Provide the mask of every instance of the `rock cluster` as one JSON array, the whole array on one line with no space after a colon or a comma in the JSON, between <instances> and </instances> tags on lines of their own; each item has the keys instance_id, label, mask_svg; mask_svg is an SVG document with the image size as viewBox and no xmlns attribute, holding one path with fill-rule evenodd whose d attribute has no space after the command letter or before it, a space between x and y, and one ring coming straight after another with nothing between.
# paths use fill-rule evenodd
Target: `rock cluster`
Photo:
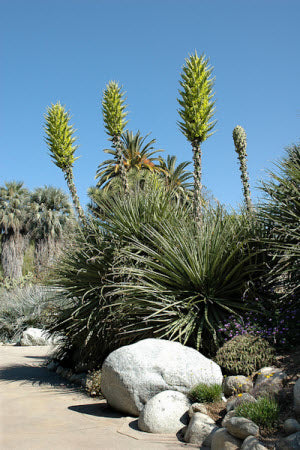
<instances>
[{"instance_id":1,"label":"rock cluster","mask_svg":"<svg viewBox=\"0 0 300 450\"><path fill-rule=\"evenodd\" d=\"M259 440L259 426L247 418L236 416L236 407L245 402L257 402L256 398L252 395L279 394L288 376L276 367L264 367L257 373L254 386L251 379L242 376L228 377L222 381L221 368L194 350L177 343L156 339L148 339L135 344L123 347L109 355L103 366L101 378L101 389L109 404L116 409L139 417L138 426L140 430L152 433L176 433L180 432L186 442L201 448L210 448L214 450L267 450ZM201 382L208 384L222 384L224 394L231 396L226 405L227 412L220 428L209 415L206 405L201 403L191 404L187 394L190 389ZM283 429L286 435L276 443L275 449L279 450L300 448L300 424L295 418L288 418L284 423ZM87 374L75 374L51 362L47 367L73 382L85 386L87 381ZM300 411L300 378L294 385L294 410L299 419Z\"/></svg>"},{"instance_id":2,"label":"rock cluster","mask_svg":"<svg viewBox=\"0 0 300 450\"><path fill-rule=\"evenodd\" d=\"M201 383L221 385L223 377L220 367L214 362L195 350L179 343L160 339L145 339L134 344L121 347L110 354L105 361L102 368L101 387L102 392L110 406L129 415L138 416L148 401L157 394L167 390L176 391L186 394L196 385Z\"/></svg>"}]
</instances>

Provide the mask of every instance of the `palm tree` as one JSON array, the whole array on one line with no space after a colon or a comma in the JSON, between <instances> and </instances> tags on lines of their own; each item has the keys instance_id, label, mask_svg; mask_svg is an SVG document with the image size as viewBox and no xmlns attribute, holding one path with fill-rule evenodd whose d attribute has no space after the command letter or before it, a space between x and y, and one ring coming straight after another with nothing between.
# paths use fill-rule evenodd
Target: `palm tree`
<instances>
[{"instance_id":1,"label":"palm tree","mask_svg":"<svg viewBox=\"0 0 300 450\"><path fill-rule=\"evenodd\" d=\"M0 228L2 235L2 246L1 259L4 278L12 280L22 278L22 273L23 259L27 241L27 231L28 209L29 191L23 187L23 182L18 182L14 181L5 183L5 186L0 187Z\"/></svg>"},{"instance_id":2,"label":"palm tree","mask_svg":"<svg viewBox=\"0 0 300 450\"><path fill-rule=\"evenodd\" d=\"M247 154L246 150L247 144L247 138L245 130L241 126L237 125L233 131L233 138L236 152L237 152L240 163L241 178L243 186L243 190L247 211L250 213L253 209L250 194L249 178L247 170Z\"/></svg>"},{"instance_id":3,"label":"palm tree","mask_svg":"<svg viewBox=\"0 0 300 450\"><path fill-rule=\"evenodd\" d=\"M46 139L45 139L50 151L50 155L53 160L54 164L62 170L64 174L74 205L80 219L84 223L85 221L85 216L79 200L74 182L73 171L73 164L78 157L73 156L78 147L75 143L76 139L74 136L75 129L69 123L71 116L59 102L47 108L47 112L45 115L45 125Z\"/></svg>"},{"instance_id":4,"label":"palm tree","mask_svg":"<svg viewBox=\"0 0 300 450\"><path fill-rule=\"evenodd\" d=\"M110 81L104 90L102 102L102 108L104 124L106 130L111 139L115 152L116 161L119 168L125 194L127 194L129 189L125 166L124 163L124 158L122 150L122 145L121 136L124 131L126 124L128 123L125 119L127 115L124 94L122 91L122 87L119 87L118 83L114 81Z\"/></svg>"},{"instance_id":5,"label":"palm tree","mask_svg":"<svg viewBox=\"0 0 300 450\"><path fill-rule=\"evenodd\" d=\"M195 222L199 225L202 221L201 198L202 183L201 182L202 173L201 160L202 155L201 144L214 133L211 133L215 125L216 121L212 120L215 108L213 99L214 95L213 90L214 79L211 76L213 68L208 65L208 61L203 54L199 58L196 51L195 54L186 59L186 63L182 71L180 84L183 90L179 92L181 99L177 99L181 107L178 111L182 121L178 123L180 129L192 145L194 166L194 200L193 205Z\"/></svg>"},{"instance_id":6,"label":"palm tree","mask_svg":"<svg viewBox=\"0 0 300 450\"><path fill-rule=\"evenodd\" d=\"M174 191L175 195L178 197L183 197L187 199L191 198L192 190L191 192L192 184L190 181L192 173L186 170L185 170L190 163L191 162L185 161L181 163L176 166L176 156L172 156L168 155L166 160L160 156L159 161L160 173L161 173L166 185L167 189Z\"/></svg>"},{"instance_id":7,"label":"palm tree","mask_svg":"<svg viewBox=\"0 0 300 450\"><path fill-rule=\"evenodd\" d=\"M54 257L60 252L63 242L63 235L73 226L73 211L67 196L62 190L51 186L46 186L35 189L30 200L31 205L30 212L30 226L35 243L35 255L37 271L39 272L53 261Z\"/></svg>"},{"instance_id":8,"label":"palm tree","mask_svg":"<svg viewBox=\"0 0 300 450\"><path fill-rule=\"evenodd\" d=\"M141 135L139 130L135 135L132 131L125 130L127 131L121 135L121 147L123 159L123 164L127 173L132 169L139 171L144 170L144 169L154 172L160 171L159 167L155 163L159 158L153 158L153 154L160 152L160 150L154 150L155 138L148 142L145 142L149 134L144 137ZM107 160L100 164L97 170L96 179L99 178L97 185L100 189L102 187L109 188L112 180L121 174L121 168L117 156L117 150L113 149L105 149L104 152L113 156L115 158Z\"/></svg>"}]
</instances>

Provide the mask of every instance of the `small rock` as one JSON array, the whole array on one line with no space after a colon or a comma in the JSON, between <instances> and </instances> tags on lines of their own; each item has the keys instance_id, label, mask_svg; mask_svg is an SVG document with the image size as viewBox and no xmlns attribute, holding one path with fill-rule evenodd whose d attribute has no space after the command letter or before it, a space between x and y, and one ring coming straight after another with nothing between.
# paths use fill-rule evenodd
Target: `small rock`
<instances>
[{"instance_id":1,"label":"small rock","mask_svg":"<svg viewBox=\"0 0 300 450\"><path fill-rule=\"evenodd\" d=\"M248 436L244 441L242 445L241 450L267 450L267 448L260 443L256 438L252 436Z\"/></svg>"},{"instance_id":2,"label":"small rock","mask_svg":"<svg viewBox=\"0 0 300 450\"><path fill-rule=\"evenodd\" d=\"M275 367L266 367L258 370L258 376L255 383L254 390L257 395L261 395L265 393L268 394L277 394L282 388L285 381L287 377L286 373Z\"/></svg>"},{"instance_id":3,"label":"small rock","mask_svg":"<svg viewBox=\"0 0 300 450\"><path fill-rule=\"evenodd\" d=\"M300 432L299 432L292 434L285 438L280 440L276 443L275 448L277 450L287 450L300 449Z\"/></svg>"},{"instance_id":4,"label":"small rock","mask_svg":"<svg viewBox=\"0 0 300 450\"><path fill-rule=\"evenodd\" d=\"M248 393L244 393L244 394L238 396L233 399L228 401L226 405L226 409L228 412L234 409L241 404L249 402L254 403L257 401L253 396Z\"/></svg>"},{"instance_id":5,"label":"small rock","mask_svg":"<svg viewBox=\"0 0 300 450\"><path fill-rule=\"evenodd\" d=\"M241 440L236 438L229 433L227 431L225 428L222 428L218 430L213 434L211 445L211 450L237 450L241 448L242 442Z\"/></svg>"},{"instance_id":6,"label":"small rock","mask_svg":"<svg viewBox=\"0 0 300 450\"><path fill-rule=\"evenodd\" d=\"M207 409L205 405L206 404L200 403L193 403L190 407L188 412L190 419L194 414L199 412L203 414L207 414Z\"/></svg>"},{"instance_id":7,"label":"small rock","mask_svg":"<svg viewBox=\"0 0 300 450\"><path fill-rule=\"evenodd\" d=\"M300 377L296 382L294 386L293 392L294 398L294 409L297 416L300 416Z\"/></svg>"},{"instance_id":8,"label":"small rock","mask_svg":"<svg viewBox=\"0 0 300 450\"><path fill-rule=\"evenodd\" d=\"M196 444L201 447L201 446L205 446L209 447L211 443L213 433L218 429L219 429L216 425L214 421L207 415L200 412L195 412L190 421L184 436L184 440L189 443Z\"/></svg>"},{"instance_id":9,"label":"small rock","mask_svg":"<svg viewBox=\"0 0 300 450\"><path fill-rule=\"evenodd\" d=\"M167 390L157 394L147 402L138 419L138 426L140 430L152 433L159 433L163 434L172 433L176 433L182 429L188 422L188 412L190 405L190 403L186 395L180 392Z\"/></svg>"},{"instance_id":10,"label":"small rock","mask_svg":"<svg viewBox=\"0 0 300 450\"><path fill-rule=\"evenodd\" d=\"M291 418L284 421L283 427L286 434L289 435L300 431L300 425L298 421L294 419Z\"/></svg>"},{"instance_id":11,"label":"small rock","mask_svg":"<svg viewBox=\"0 0 300 450\"><path fill-rule=\"evenodd\" d=\"M231 418L235 416L235 412L236 411L232 410L228 412L223 419L221 424L223 428L224 427L225 427L226 422Z\"/></svg>"},{"instance_id":12,"label":"small rock","mask_svg":"<svg viewBox=\"0 0 300 450\"><path fill-rule=\"evenodd\" d=\"M240 439L244 439L248 437L249 436L255 436L259 433L259 428L255 423L248 419L243 417L232 417L226 421L225 426L228 432L234 436Z\"/></svg>"},{"instance_id":13,"label":"small rock","mask_svg":"<svg viewBox=\"0 0 300 450\"><path fill-rule=\"evenodd\" d=\"M241 393L249 392L253 387L253 385L252 381L248 378L244 376L240 375L241 376L229 376L224 378L223 385L222 385L225 396L229 397L236 394Z\"/></svg>"}]
</instances>

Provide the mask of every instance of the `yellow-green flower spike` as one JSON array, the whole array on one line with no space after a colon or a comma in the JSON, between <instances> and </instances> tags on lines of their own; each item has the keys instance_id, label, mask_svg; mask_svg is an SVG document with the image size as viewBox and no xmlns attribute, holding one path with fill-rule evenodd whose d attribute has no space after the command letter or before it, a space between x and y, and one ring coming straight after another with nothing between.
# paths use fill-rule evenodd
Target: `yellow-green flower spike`
<instances>
[{"instance_id":1,"label":"yellow-green flower spike","mask_svg":"<svg viewBox=\"0 0 300 450\"><path fill-rule=\"evenodd\" d=\"M64 171L72 166L77 158L73 155L78 147L75 143L76 139L74 136L75 130L73 126L69 124L70 118L71 118L69 112L65 110L65 108L59 102L48 107L45 116L45 130L46 136L45 140L50 151L50 155L55 165Z\"/></svg>"},{"instance_id":2,"label":"yellow-green flower spike","mask_svg":"<svg viewBox=\"0 0 300 450\"><path fill-rule=\"evenodd\" d=\"M178 101L181 107L178 111L182 121L178 123L179 127L182 132L191 143L196 141L200 143L204 141L213 134L212 131L217 121L212 120L215 110L214 105L215 105L213 87L215 79L211 77L213 68L209 66L208 61L203 54L199 58L196 51L195 54L190 56L186 60L181 76L180 84L182 88L179 92L181 98Z\"/></svg>"},{"instance_id":3,"label":"yellow-green flower spike","mask_svg":"<svg viewBox=\"0 0 300 450\"><path fill-rule=\"evenodd\" d=\"M125 95L122 91L122 87L119 87L118 83L114 81L110 81L106 87L103 93L102 106L104 125L107 132L111 137L120 136L124 132L125 126L129 122L125 120L128 113L125 110L127 105L125 103Z\"/></svg>"}]
</instances>

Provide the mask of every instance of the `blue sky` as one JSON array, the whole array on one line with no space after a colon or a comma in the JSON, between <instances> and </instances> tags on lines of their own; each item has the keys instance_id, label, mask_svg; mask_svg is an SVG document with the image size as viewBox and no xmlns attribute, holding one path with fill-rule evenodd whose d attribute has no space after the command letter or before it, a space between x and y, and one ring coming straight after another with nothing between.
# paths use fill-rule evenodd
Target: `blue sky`
<instances>
[{"instance_id":1,"label":"blue sky","mask_svg":"<svg viewBox=\"0 0 300 450\"><path fill-rule=\"evenodd\" d=\"M216 100L216 133L203 144L203 182L222 203L236 207L243 199L237 159L232 140L232 130L238 124L245 128L248 136L248 164L251 186L254 199L261 195L257 188L259 180L266 178L266 169L272 168L272 161L283 156L285 146L299 141L300 107L300 79L299 36L300 0L50 0L0 0L1 77L0 82L0 150L1 158L0 185L9 180L23 180L29 189L48 184L67 189L62 173L51 161L44 141L43 118L47 105L60 100L71 112L80 147L77 152L81 157L74 165L75 181L82 204L87 202L86 189L95 183L94 178L98 164L106 158L103 149L109 146L103 125L100 106L103 89L109 80L118 80L126 89L129 114L128 128L146 134L152 131L151 138L157 138L157 147L177 156L179 162L192 159L191 147L177 127L177 102L180 73L186 57L195 50L208 56L214 69Z\"/></svg>"}]
</instances>

